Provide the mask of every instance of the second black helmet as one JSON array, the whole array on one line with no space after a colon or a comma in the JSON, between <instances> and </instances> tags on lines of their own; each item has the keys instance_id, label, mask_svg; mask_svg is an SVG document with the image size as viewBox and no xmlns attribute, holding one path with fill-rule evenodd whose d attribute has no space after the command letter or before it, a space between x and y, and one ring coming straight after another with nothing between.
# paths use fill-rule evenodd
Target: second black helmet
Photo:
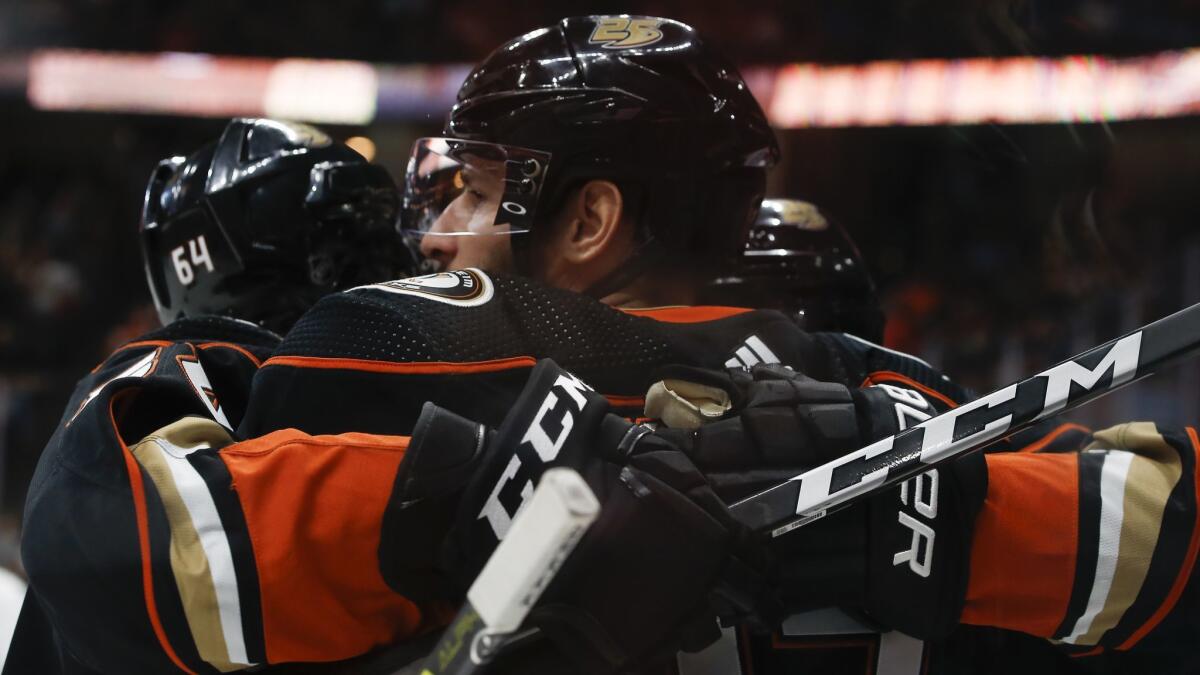
<instances>
[{"instance_id":1,"label":"second black helmet","mask_svg":"<svg viewBox=\"0 0 1200 675\"><path fill-rule=\"evenodd\" d=\"M164 159L153 172L146 191L140 231L146 274L157 311L164 324L181 317L214 314L248 320L281 333L318 298L333 290L406 275L412 259L394 231L400 196L388 172L319 130L306 125L262 119L236 119L230 122L219 139L189 156Z\"/></svg>"}]
</instances>

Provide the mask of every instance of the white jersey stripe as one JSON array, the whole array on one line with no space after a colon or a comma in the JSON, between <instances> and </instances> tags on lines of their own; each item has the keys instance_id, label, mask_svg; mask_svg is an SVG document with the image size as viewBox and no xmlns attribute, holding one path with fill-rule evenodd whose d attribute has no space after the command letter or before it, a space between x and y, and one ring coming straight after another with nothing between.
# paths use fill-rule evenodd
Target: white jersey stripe
<instances>
[{"instance_id":1,"label":"white jersey stripe","mask_svg":"<svg viewBox=\"0 0 1200 675\"><path fill-rule=\"evenodd\" d=\"M752 352L750 348L746 346L741 346L735 353L738 358L749 368L759 363L760 359Z\"/></svg>"},{"instance_id":2,"label":"white jersey stripe","mask_svg":"<svg viewBox=\"0 0 1200 675\"><path fill-rule=\"evenodd\" d=\"M758 336L752 335L744 341L748 347L765 363L780 363L780 359L772 352Z\"/></svg>"},{"instance_id":3,"label":"white jersey stripe","mask_svg":"<svg viewBox=\"0 0 1200 675\"><path fill-rule=\"evenodd\" d=\"M189 513L208 561L213 584L216 592L222 631L228 652L229 661L235 664L254 665L249 661L244 640L239 593L231 548L214 501L204 480L186 458L192 451L209 447L205 445L188 448L177 446L161 438L153 438L161 449L182 500Z\"/></svg>"},{"instance_id":4,"label":"white jersey stripe","mask_svg":"<svg viewBox=\"0 0 1200 675\"><path fill-rule=\"evenodd\" d=\"M1077 621L1075 627L1063 641L1072 644L1087 633L1096 617L1105 606L1117 566L1123 517L1125 484L1134 454L1126 451L1109 451L1105 455L1101 470L1101 506L1098 551L1095 576L1086 609Z\"/></svg>"}]
</instances>

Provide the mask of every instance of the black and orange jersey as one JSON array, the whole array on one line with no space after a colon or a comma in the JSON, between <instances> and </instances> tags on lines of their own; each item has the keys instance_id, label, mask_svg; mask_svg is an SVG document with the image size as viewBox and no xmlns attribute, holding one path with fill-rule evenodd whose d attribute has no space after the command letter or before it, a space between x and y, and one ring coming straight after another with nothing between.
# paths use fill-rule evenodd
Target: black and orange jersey
<instances>
[{"instance_id":1,"label":"black and orange jersey","mask_svg":"<svg viewBox=\"0 0 1200 675\"><path fill-rule=\"evenodd\" d=\"M279 342L279 337L248 323L215 317L180 320L122 346L78 382L58 426L41 455L28 492L23 522L22 557L31 582L4 672L9 673L92 672L102 664L127 663L120 672L157 672L173 664L156 645L153 605L147 604L153 578L143 576L143 553L150 561L167 554L158 541L151 547L145 535L162 514L140 500L139 489L147 477L126 448L152 430L188 414L208 419L220 428L230 430L238 425L245 411L252 375Z\"/></svg>"},{"instance_id":2,"label":"black and orange jersey","mask_svg":"<svg viewBox=\"0 0 1200 675\"><path fill-rule=\"evenodd\" d=\"M545 287L527 279L465 270L415 279L376 284L322 298L294 327L255 377L253 398L240 431L245 438L288 427L319 434L349 431L389 434L408 434L425 400L486 424L499 424L538 358L551 358L605 395L620 413L641 415L645 394L663 365L683 364L716 369L762 363L786 363L814 377L856 386L868 381L912 383L943 398L962 400L962 390L920 361L843 334L807 334L783 313L730 307L673 307L621 311L579 294Z\"/></svg>"},{"instance_id":3,"label":"black and orange jersey","mask_svg":"<svg viewBox=\"0 0 1200 675\"><path fill-rule=\"evenodd\" d=\"M1107 672L1197 672L1200 661L1187 646L1194 627L1196 585L1192 584L1200 535L1197 525L1197 455L1200 445L1195 429L1161 429L1149 421L1123 424L1081 437L1075 451L1066 451L1057 437L1025 446L1026 452L988 454L989 490L976 530L964 623L1000 627L1048 639L1083 668ZM1079 436L1078 428L1059 428L1060 435Z\"/></svg>"},{"instance_id":4,"label":"black and orange jersey","mask_svg":"<svg viewBox=\"0 0 1200 675\"><path fill-rule=\"evenodd\" d=\"M620 311L575 294L546 288L528 280L465 270L426 278L372 285L322 299L296 326L256 376L253 400L241 431L248 437L294 426L314 435L352 431L386 434L408 434L425 399L485 423L498 424L537 358L552 358L594 386L627 415L639 414L644 394L661 366L679 363L714 368L781 362L821 379L857 386L884 384L908 388L940 408L966 400L967 393L922 361L843 334L802 333L788 317L775 312L719 307L684 307ZM1032 651L1044 648L1045 662L1059 668L1067 656L1134 647L1136 635L1159 631L1192 571L1194 557L1188 554L1194 523L1194 483L1185 469L1165 493L1162 485L1143 488L1157 495L1151 500L1140 490L1164 455L1138 456L1129 501L1131 512L1156 501L1161 525L1145 534L1138 551L1154 550L1154 571L1135 591L1122 584L1128 598L1104 611L1105 576L1113 561L1103 555L1096 501L1104 490L1104 474L1093 467L1101 456L1123 457L1134 450L1076 452L1092 439L1089 431L1075 425L1050 424L1009 438L988 461L991 485L977 535L964 623L1045 638ZM970 649L921 646L876 634L861 642L879 658L883 642L905 654L916 651L920 669L948 663L939 653L978 654ZM795 643L813 640L780 633L772 638L775 650L801 654ZM1194 465L1194 448L1176 441L1171 447L1181 467ZM1057 541L1057 567L1047 562L1046 540ZM1118 626L1100 630L1123 605L1129 606ZM752 659L752 649L741 647L737 660ZM772 672L746 662L744 672ZM1017 582L1021 576L1038 577L1024 588ZM1042 602L1021 604L1032 591ZM994 636L975 643L996 644Z\"/></svg>"},{"instance_id":5,"label":"black and orange jersey","mask_svg":"<svg viewBox=\"0 0 1200 675\"><path fill-rule=\"evenodd\" d=\"M552 358L594 386L626 414L636 415L659 367L678 363L715 368L781 361L824 381L902 387L938 409L965 400L962 390L920 360L841 334L806 334L781 313L732 308L688 307L624 311L522 279L463 271L360 288L324 298L301 320L256 372L244 413L226 414L232 435L182 375L187 353L212 351L178 344L164 346L145 375L126 374L80 408L88 430L57 442L93 462L86 471L47 474L25 544L33 582L52 619L80 638L71 651L101 672L227 672L262 664L345 659L388 643L408 641L445 620L445 608L420 606L390 589L379 568L386 505L416 417L427 400L491 425L501 421L538 358ZM841 633L795 618L767 637L729 630L723 672L873 672L874 664L906 664L914 673L962 672L961 663L999 664L1003 655L1026 654L1052 672L1133 658L1163 659L1196 605L1191 581L1195 555L1195 434L1113 432L1109 437L1068 427L1009 440L1009 452L988 456L989 489L976 531L963 628L945 644L931 645L845 621ZM132 347L110 370L123 373L160 346ZM922 418L920 405L895 412L911 422ZM389 548L403 547L403 533L387 533Z\"/></svg>"}]
</instances>

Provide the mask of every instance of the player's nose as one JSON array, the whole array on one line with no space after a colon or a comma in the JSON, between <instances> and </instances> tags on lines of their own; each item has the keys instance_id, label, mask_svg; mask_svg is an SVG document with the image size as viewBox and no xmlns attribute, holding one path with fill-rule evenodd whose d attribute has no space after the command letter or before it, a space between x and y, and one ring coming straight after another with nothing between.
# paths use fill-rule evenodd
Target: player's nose
<instances>
[{"instance_id":1,"label":"player's nose","mask_svg":"<svg viewBox=\"0 0 1200 675\"><path fill-rule=\"evenodd\" d=\"M420 245L420 251L423 257L438 263L439 269L445 270L451 269L450 264L457 255L458 247L456 241L457 237L430 232L423 236Z\"/></svg>"}]
</instances>

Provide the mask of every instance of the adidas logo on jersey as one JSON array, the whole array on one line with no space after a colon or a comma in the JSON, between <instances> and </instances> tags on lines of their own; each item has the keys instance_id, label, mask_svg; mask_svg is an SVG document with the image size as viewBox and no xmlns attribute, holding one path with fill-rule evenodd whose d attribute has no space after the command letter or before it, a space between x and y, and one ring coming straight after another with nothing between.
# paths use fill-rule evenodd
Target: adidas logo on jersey
<instances>
[{"instance_id":1,"label":"adidas logo on jersey","mask_svg":"<svg viewBox=\"0 0 1200 675\"><path fill-rule=\"evenodd\" d=\"M782 361L772 352L758 336L750 335L734 353L733 357L727 360L724 365L728 368L742 368L748 370L758 364L774 364Z\"/></svg>"}]
</instances>

